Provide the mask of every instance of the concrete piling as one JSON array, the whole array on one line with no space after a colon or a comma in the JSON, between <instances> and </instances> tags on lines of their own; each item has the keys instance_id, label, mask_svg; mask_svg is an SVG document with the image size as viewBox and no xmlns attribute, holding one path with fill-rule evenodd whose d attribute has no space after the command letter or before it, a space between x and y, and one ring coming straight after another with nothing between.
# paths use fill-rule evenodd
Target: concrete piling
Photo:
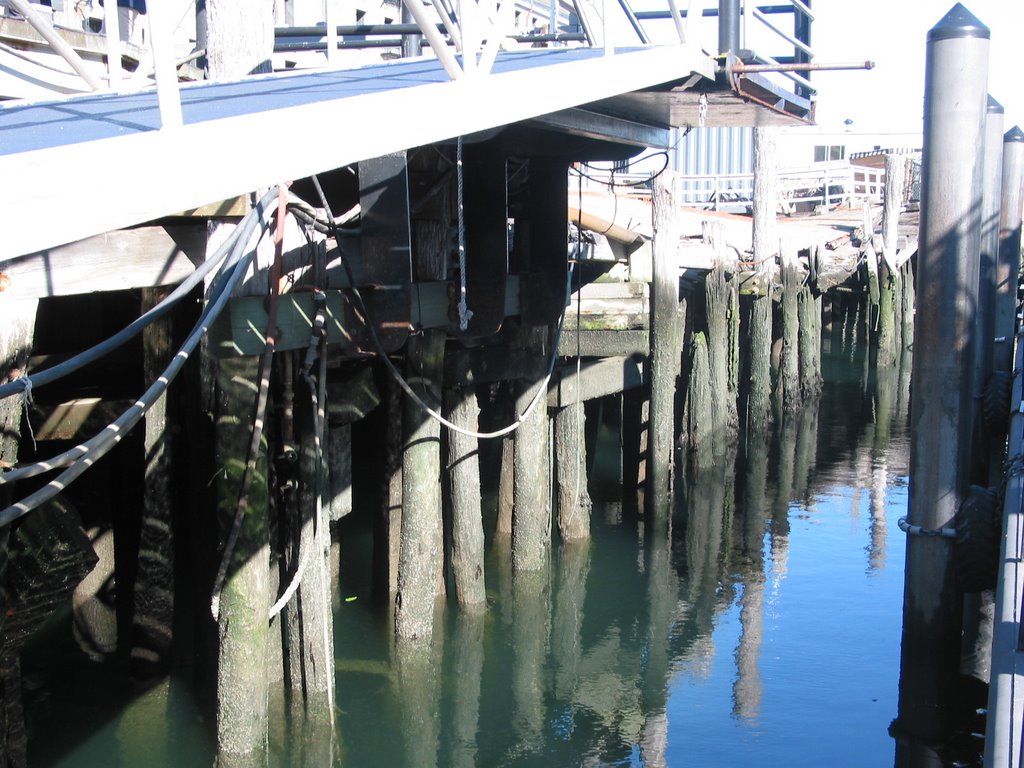
<instances>
[{"instance_id":1,"label":"concrete piling","mask_svg":"<svg viewBox=\"0 0 1024 768\"><path fill-rule=\"evenodd\" d=\"M925 92L924 141L918 286L920 322L916 323L914 352L909 523L932 531L950 525L966 488L967 463L962 447L969 445L970 375L974 313L977 308L977 255L980 244L982 203L981 164L973 149L983 146L986 108L989 30L959 3L928 34ZM898 729L915 740L937 740L950 733L959 658L961 611L951 563L952 541L946 537L908 535Z\"/></svg>"}]
</instances>

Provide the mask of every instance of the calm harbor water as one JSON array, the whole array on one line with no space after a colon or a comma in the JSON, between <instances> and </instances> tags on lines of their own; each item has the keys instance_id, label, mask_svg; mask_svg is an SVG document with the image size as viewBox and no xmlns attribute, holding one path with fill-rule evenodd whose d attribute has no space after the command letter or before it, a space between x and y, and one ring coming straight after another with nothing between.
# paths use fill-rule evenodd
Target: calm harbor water
<instances>
[{"instance_id":1,"label":"calm harbor water","mask_svg":"<svg viewBox=\"0 0 1024 768\"><path fill-rule=\"evenodd\" d=\"M400 766L892 766L895 746L887 731L896 711L905 541L895 522L907 506L907 375L896 371L876 378L857 351L826 355L826 389L820 402L778 424L766 440L746 436L719 468L680 480L671 537L652 537L622 508L614 450L598 455L593 473L593 540L585 545L554 546L550 570L533 579L511 579L507 544L489 540L488 610L475 618L449 611L434 646L424 658L394 658L386 612L372 604L368 565L369 533L356 523L346 528L336 609L337 711L334 734L277 708L271 731L271 765ZM213 762L212 730L184 681L177 678L142 694L111 687L57 622L46 648L29 654L25 663L32 766L195 766Z\"/></svg>"}]
</instances>

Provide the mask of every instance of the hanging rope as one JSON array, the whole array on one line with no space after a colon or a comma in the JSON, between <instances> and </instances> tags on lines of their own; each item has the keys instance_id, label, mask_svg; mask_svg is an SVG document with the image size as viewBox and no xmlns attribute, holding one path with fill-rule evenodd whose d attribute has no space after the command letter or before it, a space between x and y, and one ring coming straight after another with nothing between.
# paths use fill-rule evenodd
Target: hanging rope
<instances>
[{"instance_id":1,"label":"hanging rope","mask_svg":"<svg viewBox=\"0 0 1024 768\"><path fill-rule=\"evenodd\" d=\"M457 142L456 172L457 182L458 245L460 280L460 298L458 303L459 321L459 329L464 332L468 329L468 324L474 313L468 309L466 298L467 294L467 263L465 241L464 199L463 150L463 138L459 136Z\"/></svg>"}]
</instances>

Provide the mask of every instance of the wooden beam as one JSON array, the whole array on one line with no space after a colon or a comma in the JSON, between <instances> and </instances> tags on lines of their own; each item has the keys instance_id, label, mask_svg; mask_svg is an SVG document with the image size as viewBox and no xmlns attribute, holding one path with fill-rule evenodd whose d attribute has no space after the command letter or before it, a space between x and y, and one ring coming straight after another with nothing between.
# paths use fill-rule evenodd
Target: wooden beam
<instances>
[{"instance_id":1,"label":"wooden beam","mask_svg":"<svg viewBox=\"0 0 1024 768\"><path fill-rule=\"evenodd\" d=\"M14 257L0 261L4 298L38 298L175 284L186 278L205 259L206 243L206 221L196 221L142 226L110 232L23 256Z\"/></svg>"},{"instance_id":2,"label":"wooden beam","mask_svg":"<svg viewBox=\"0 0 1024 768\"><path fill-rule=\"evenodd\" d=\"M644 383L642 360L628 357L613 357L581 365L578 373L574 364L557 369L549 387L548 400L549 407L560 408L567 407L577 402L620 393L628 389L640 386Z\"/></svg>"}]
</instances>

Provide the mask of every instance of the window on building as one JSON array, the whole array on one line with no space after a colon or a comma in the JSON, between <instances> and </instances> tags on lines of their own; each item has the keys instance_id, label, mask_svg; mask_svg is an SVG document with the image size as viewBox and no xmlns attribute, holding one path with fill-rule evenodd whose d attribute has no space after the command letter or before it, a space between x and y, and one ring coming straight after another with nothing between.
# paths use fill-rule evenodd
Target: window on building
<instances>
[{"instance_id":1,"label":"window on building","mask_svg":"<svg viewBox=\"0 0 1024 768\"><path fill-rule=\"evenodd\" d=\"M820 162L842 160L846 158L846 150L845 145L816 145L814 149L814 162Z\"/></svg>"}]
</instances>

